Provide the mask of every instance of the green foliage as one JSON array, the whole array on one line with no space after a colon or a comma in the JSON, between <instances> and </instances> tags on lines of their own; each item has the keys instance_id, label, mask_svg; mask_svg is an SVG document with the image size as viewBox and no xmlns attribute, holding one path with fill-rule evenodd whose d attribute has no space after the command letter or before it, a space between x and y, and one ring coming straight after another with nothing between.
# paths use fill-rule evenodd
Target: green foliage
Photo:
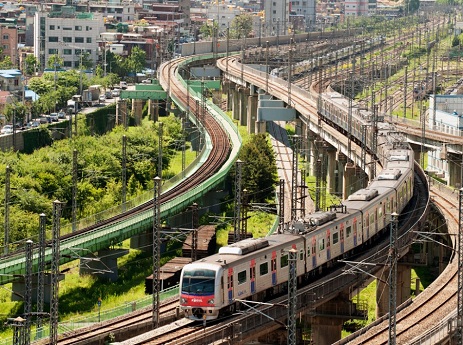
<instances>
[{"instance_id":1,"label":"green foliage","mask_svg":"<svg viewBox=\"0 0 463 345\"><path fill-rule=\"evenodd\" d=\"M128 57L124 62L127 70L129 72L137 73L142 71L144 68L146 61L146 52L140 48L138 47L134 47L131 52L131 53Z\"/></svg>"},{"instance_id":2,"label":"green foliage","mask_svg":"<svg viewBox=\"0 0 463 345\"><path fill-rule=\"evenodd\" d=\"M50 56L47 62L47 67L50 68L57 68L63 66L64 62L64 61L59 55L55 54Z\"/></svg>"},{"instance_id":3,"label":"green foliage","mask_svg":"<svg viewBox=\"0 0 463 345\"><path fill-rule=\"evenodd\" d=\"M265 202L272 194L277 181L277 170L274 153L266 134L258 134L256 135L252 135L249 142L244 144L239 154L239 159L244 162L242 166L242 178L243 188L247 189L251 201L258 202Z\"/></svg>"},{"instance_id":4,"label":"green foliage","mask_svg":"<svg viewBox=\"0 0 463 345\"><path fill-rule=\"evenodd\" d=\"M5 56L0 62L0 69L9 69L13 67L14 65L12 61L11 60L10 56Z\"/></svg>"},{"instance_id":5,"label":"green foliage","mask_svg":"<svg viewBox=\"0 0 463 345\"><path fill-rule=\"evenodd\" d=\"M244 13L237 16L235 16L231 23L230 28L230 34L231 38L238 39L245 38L243 37L248 37L251 32L252 32L253 22L253 16L248 13Z\"/></svg>"},{"instance_id":6,"label":"green foliage","mask_svg":"<svg viewBox=\"0 0 463 345\"><path fill-rule=\"evenodd\" d=\"M454 36L453 37L451 44L452 47L455 47L460 45L460 40L459 36L456 35Z\"/></svg>"},{"instance_id":7,"label":"green foliage","mask_svg":"<svg viewBox=\"0 0 463 345\"><path fill-rule=\"evenodd\" d=\"M3 111L5 118L8 123L23 123L26 113L27 109L24 103L18 102L14 102L16 103L9 103L5 106Z\"/></svg>"},{"instance_id":8,"label":"green foliage","mask_svg":"<svg viewBox=\"0 0 463 345\"><path fill-rule=\"evenodd\" d=\"M199 31L203 38L205 38L214 37L214 33L217 32L218 28L218 23L214 21L212 24L206 23L205 23L200 27Z\"/></svg>"},{"instance_id":9,"label":"green foliage","mask_svg":"<svg viewBox=\"0 0 463 345\"><path fill-rule=\"evenodd\" d=\"M33 75L36 70L38 63L37 58L32 54L28 54L25 59L25 71L27 75Z\"/></svg>"}]
</instances>

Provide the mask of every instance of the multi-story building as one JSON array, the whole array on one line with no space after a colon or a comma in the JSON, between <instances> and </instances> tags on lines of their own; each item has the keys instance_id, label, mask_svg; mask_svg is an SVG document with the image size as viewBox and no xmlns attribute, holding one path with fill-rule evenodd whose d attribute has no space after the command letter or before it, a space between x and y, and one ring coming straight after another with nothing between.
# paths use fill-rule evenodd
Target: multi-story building
<instances>
[{"instance_id":1,"label":"multi-story building","mask_svg":"<svg viewBox=\"0 0 463 345\"><path fill-rule=\"evenodd\" d=\"M48 59L53 55L58 54L63 60L64 68L75 68L80 66L80 61L81 57L84 53L88 53L89 58L95 63L98 59L99 49L98 51L100 33L105 31L104 21L103 16L99 13L77 13L74 6L63 6L59 12L49 12L39 11L35 13L34 32L34 54L40 63L42 69L46 68Z\"/></svg>"},{"instance_id":2,"label":"multi-story building","mask_svg":"<svg viewBox=\"0 0 463 345\"><path fill-rule=\"evenodd\" d=\"M229 27L231 22L234 18L242 13L242 9L234 5L222 3L223 2L213 2L208 4L207 11L207 19L210 21L214 21L218 24L218 28L219 32L224 32Z\"/></svg>"},{"instance_id":3,"label":"multi-story building","mask_svg":"<svg viewBox=\"0 0 463 345\"><path fill-rule=\"evenodd\" d=\"M345 16L368 16L370 13L370 5L369 0L345 0Z\"/></svg>"},{"instance_id":4,"label":"multi-story building","mask_svg":"<svg viewBox=\"0 0 463 345\"><path fill-rule=\"evenodd\" d=\"M288 34L290 28L289 15L290 4L291 0L267 0L264 4L265 17L264 26L265 36L273 36L284 35Z\"/></svg>"},{"instance_id":5,"label":"multi-story building","mask_svg":"<svg viewBox=\"0 0 463 345\"><path fill-rule=\"evenodd\" d=\"M0 26L0 45L2 49L1 55L1 59L6 58L4 57L9 56L14 66L19 66L19 56L18 45L19 41L18 36L18 27L10 27Z\"/></svg>"},{"instance_id":6,"label":"multi-story building","mask_svg":"<svg viewBox=\"0 0 463 345\"><path fill-rule=\"evenodd\" d=\"M292 22L294 27L301 27L300 19L302 15L306 30L312 29L315 23L316 15L315 6L316 8L315 0L290 0L290 12L293 17Z\"/></svg>"}]
</instances>

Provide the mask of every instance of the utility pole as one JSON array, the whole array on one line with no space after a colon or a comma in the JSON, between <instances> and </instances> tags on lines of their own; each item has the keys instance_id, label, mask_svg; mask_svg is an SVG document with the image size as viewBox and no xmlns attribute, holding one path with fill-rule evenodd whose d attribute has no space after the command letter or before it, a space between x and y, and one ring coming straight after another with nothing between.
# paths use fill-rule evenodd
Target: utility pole
<instances>
[{"instance_id":1,"label":"utility pole","mask_svg":"<svg viewBox=\"0 0 463 345\"><path fill-rule=\"evenodd\" d=\"M78 152L75 148L73 151L73 164L72 179L73 183L72 194L72 211L71 209L72 217L72 230L74 233L77 229L77 194L78 172Z\"/></svg>"},{"instance_id":2,"label":"utility pole","mask_svg":"<svg viewBox=\"0 0 463 345\"><path fill-rule=\"evenodd\" d=\"M24 335L24 344L29 345L31 338L31 330L32 308L32 289L33 291L32 282L32 276L33 254L33 240L26 240L26 266L25 283L24 306L24 316L26 320L25 322Z\"/></svg>"},{"instance_id":3,"label":"utility pole","mask_svg":"<svg viewBox=\"0 0 463 345\"><path fill-rule=\"evenodd\" d=\"M234 210L234 243L240 241L240 237L241 231L240 232L241 221L240 216L241 218L241 202L242 198L241 194L242 178L242 169L243 161L238 159L235 164L236 168L235 181L235 196L234 201L235 205Z\"/></svg>"},{"instance_id":4,"label":"utility pole","mask_svg":"<svg viewBox=\"0 0 463 345\"><path fill-rule=\"evenodd\" d=\"M298 195L297 191L298 173L298 160L299 146L301 137L297 134L293 136L293 151L292 160L291 189L292 187L291 194L291 221L295 221L297 217L297 212L298 206L297 208Z\"/></svg>"},{"instance_id":5,"label":"utility pole","mask_svg":"<svg viewBox=\"0 0 463 345\"><path fill-rule=\"evenodd\" d=\"M38 250L37 281L37 317L36 338L38 339L42 338L43 324L44 299L45 273L45 258L46 236L46 217L43 212L39 217L39 237Z\"/></svg>"},{"instance_id":6,"label":"utility pole","mask_svg":"<svg viewBox=\"0 0 463 345\"><path fill-rule=\"evenodd\" d=\"M278 233L280 233L280 234L284 232L284 222L285 218L284 205L284 196L285 190L284 185L285 181L284 179L280 179L279 184L279 198L278 196L279 207L278 212L279 216L279 220Z\"/></svg>"},{"instance_id":7,"label":"utility pole","mask_svg":"<svg viewBox=\"0 0 463 345\"><path fill-rule=\"evenodd\" d=\"M158 161L157 172L157 176L161 177L162 175L162 163L163 149L162 145L163 141L163 123L161 122L159 122L158 135Z\"/></svg>"},{"instance_id":8,"label":"utility pole","mask_svg":"<svg viewBox=\"0 0 463 345\"><path fill-rule=\"evenodd\" d=\"M121 164L122 170L122 201L121 199L123 211L127 210L126 209L126 201L127 181L127 171L126 167L127 155L126 149L127 145L127 139L126 135L123 135L122 140L122 160Z\"/></svg>"},{"instance_id":9,"label":"utility pole","mask_svg":"<svg viewBox=\"0 0 463 345\"><path fill-rule=\"evenodd\" d=\"M5 208L4 213L5 211L4 218L4 254L8 254L9 250L9 213L10 191L10 169L9 165L6 166L5 185Z\"/></svg>"},{"instance_id":10,"label":"utility pole","mask_svg":"<svg viewBox=\"0 0 463 345\"><path fill-rule=\"evenodd\" d=\"M197 203L193 203L192 208L192 227L193 231L192 234L191 255L192 262L196 261L197 259L197 248L198 236L197 238L198 232L199 223L198 216L198 205Z\"/></svg>"},{"instance_id":11,"label":"utility pole","mask_svg":"<svg viewBox=\"0 0 463 345\"><path fill-rule=\"evenodd\" d=\"M296 345L296 315L297 293L297 250L293 248L289 250L289 267L288 290L288 312L287 316L288 320L288 336L287 345Z\"/></svg>"},{"instance_id":12,"label":"utility pole","mask_svg":"<svg viewBox=\"0 0 463 345\"><path fill-rule=\"evenodd\" d=\"M58 329L59 313L58 308L59 294L59 278L60 240L60 225L61 203L57 200L53 202L53 226L52 249L51 274L50 318L50 344L57 344L58 338Z\"/></svg>"},{"instance_id":13,"label":"utility pole","mask_svg":"<svg viewBox=\"0 0 463 345\"><path fill-rule=\"evenodd\" d=\"M456 341L457 345L463 345L463 187L459 191L459 221L457 249L458 265L458 276L457 299L457 318Z\"/></svg>"},{"instance_id":14,"label":"utility pole","mask_svg":"<svg viewBox=\"0 0 463 345\"><path fill-rule=\"evenodd\" d=\"M161 226L160 221L160 206L161 184L161 177L155 177L154 180L153 211L153 234L152 238L153 242L153 249L152 253L153 257L153 277L152 281L153 301L152 325L154 329L159 327L160 307L160 286L159 282L160 276L160 230Z\"/></svg>"},{"instance_id":15,"label":"utility pole","mask_svg":"<svg viewBox=\"0 0 463 345\"><path fill-rule=\"evenodd\" d=\"M388 345L396 345L396 307L397 285L397 264L398 252L397 243L398 221L398 214L394 212L391 214L390 235L389 263L390 267L389 282L389 340Z\"/></svg>"}]
</instances>

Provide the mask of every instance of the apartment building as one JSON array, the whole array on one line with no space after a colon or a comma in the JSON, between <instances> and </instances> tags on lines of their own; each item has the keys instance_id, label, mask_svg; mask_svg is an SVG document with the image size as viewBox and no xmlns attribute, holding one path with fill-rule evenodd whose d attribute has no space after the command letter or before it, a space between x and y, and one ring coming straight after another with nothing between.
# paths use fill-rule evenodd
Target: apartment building
<instances>
[{"instance_id":1,"label":"apartment building","mask_svg":"<svg viewBox=\"0 0 463 345\"><path fill-rule=\"evenodd\" d=\"M290 4L290 0L267 0L264 4L265 18L263 26L264 26L264 31L266 36L273 36L284 35L288 34L290 26L289 15Z\"/></svg>"},{"instance_id":2,"label":"apartment building","mask_svg":"<svg viewBox=\"0 0 463 345\"><path fill-rule=\"evenodd\" d=\"M46 68L48 59L53 55L58 54L64 61L63 68L76 68L80 66L80 59L82 54L88 53L91 60L94 62L98 61L99 49L99 38L101 33L105 31L104 20L101 13L80 13L72 6L63 6L59 12L49 12L39 11L35 13L34 30L34 54L40 63L42 69Z\"/></svg>"}]
</instances>

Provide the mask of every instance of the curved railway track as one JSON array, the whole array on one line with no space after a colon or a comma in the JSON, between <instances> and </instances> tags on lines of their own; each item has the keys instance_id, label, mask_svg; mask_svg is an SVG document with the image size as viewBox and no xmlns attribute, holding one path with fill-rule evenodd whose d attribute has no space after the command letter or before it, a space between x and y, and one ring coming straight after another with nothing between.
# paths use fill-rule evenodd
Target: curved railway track
<instances>
[{"instance_id":1,"label":"curved railway track","mask_svg":"<svg viewBox=\"0 0 463 345\"><path fill-rule=\"evenodd\" d=\"M187 93L185 89L173 74L176 66L180 60L173 60L161 66L161 78L162 82L169 85L169 92L186 105L189 100L189 108L192 113L199 117L202 124L210 136L213 146L210 154L198 170L190 177L179 183L176 187L161 195L161 204L172 198L190 190L210 177L223 166L227 159L230 152L231 146L227 134L220 124L208 112L203 110L195 101L192 97L187 97ZM96 329L72 332L61 335L58 344L73 344L77 343L88 344L90 339L101 336L115 330L140 323L151 318L151 310L136 316L133 320L124 318L120 318L106 322L100 328L98 325ZM91 227L63 237L67 238L76 234L80 234L91 231L98 231L99 228L120 220L127 217L131 217L135 214L154 207L151 201L137 207L136 209L112 218ZM165 313L170 314L176 305L172 306L169 302L170 307L163 306ZM40 344L48 344L48 341L44 339Z\"/></svg>"},{"instance_id":2,"label":"curved railway track","mask_svg":"<svg viewBox=\"0 0 463 345\"><path fill-rule=\"evenodd\" d=\"M422 335L425 330L431 329L442 320L454 311L457 303L457 293L456 289L458 276L457 273L458 265L457 258L454 254L451 261L439 277L426 289L414 299L412 303L397 314L397 344L414 344L415 339ZM442 190L438 190L431 188L431 196L434 203L444 215L447 221L449 233L455 239L458 232L458 202L449 195L443 195ZM335 344L365 344L384 345L388 344L388 339L389 325L387 319L378 325L354 334L345 339L338 342Z\"/></svg>"}]
</instances>

